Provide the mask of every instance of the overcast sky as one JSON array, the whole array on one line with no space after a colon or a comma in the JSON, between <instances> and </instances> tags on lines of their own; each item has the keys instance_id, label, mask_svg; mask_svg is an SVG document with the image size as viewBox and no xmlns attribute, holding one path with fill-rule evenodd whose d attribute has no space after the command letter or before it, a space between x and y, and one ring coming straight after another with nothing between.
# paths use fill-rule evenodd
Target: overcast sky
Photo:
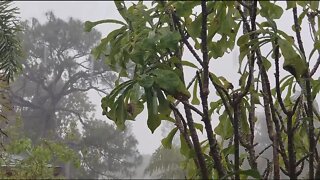
<instances>
[{"instance_id":1,"label":"overcast sky","mask_svg":"<svg viewBox=\"0 0 320 180\"><path fill-rule=\"evenodd\" d=\"M62 2L64 1L36 2L18 1L14 3L20 8L20 15L23 20L35 17L42 23L46 21L45 12L50 10L54 12L56 16L66 20L71 17L84 21L88 20L93 21L104 19L121 19L112 1L74 1ZM139 142L139 149L141 153L146 153L150 154L160 145L161 135L161 130L157 128L155 134L151 134L146 124L146 113L144 113L136 119L138 120L133 125L133 132L138 140ZM238 54L237 50L232 53L228 54L220 60L213 60L210 65L210 70L219 76L224 76L235 85L238 85L238 78L237 72L238 64L237 60ZM291 26L293 22L292 15L292 11L287 11L278 22L279 28L286 32L290 32L294 36ZM100 107L100 97L94 92L90 92L90 97L92 102L97 105L97 116L102 119ZM305 44L306 52L310 52L313 43L311 41L309 33L307 28L303 28L302 34L304 38L307 37ZM111 24L98 25L96 29L100 31L104 36L117 27ZM187 60L193 59L190 53L186 52L183 58ZM190 79L193 77L194 73L186 73L186 79ZM271 70L269 73L271 82L274 82L273 73ZM285 6L285 2L279 2L284 8ZM303 24L303 27L308 27L307 24ZM217 120L212 123L217 125ZM212 92L211 97L216 96ZM319 77L319 70L316 76ZM288 75L285 73L281 75Z\"/></svg>"}]
</instances>

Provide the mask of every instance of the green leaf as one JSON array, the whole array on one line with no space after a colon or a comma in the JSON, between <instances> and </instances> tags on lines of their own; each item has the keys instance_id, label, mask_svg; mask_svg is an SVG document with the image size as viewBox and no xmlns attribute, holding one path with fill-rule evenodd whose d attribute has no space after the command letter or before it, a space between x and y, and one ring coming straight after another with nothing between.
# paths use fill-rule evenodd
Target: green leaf
<instances>
[{"instance_id":1,"label":"green leaf","mask_svg":"<svg viewBox=\"0 0 320 180\"><path fill-rule=\"evenodd\" d=\"M147 123L148 127L151 131L153 134L155 130L155 129L160 126L161 122L157 114L158 113L158 109L157 96L155 91L151 88L145 88L146 100L147 101L148 117Z\"/></svg>"},{"instance_id":2,"label":"green leaf","mask_svg":"<svg viewBox=\"0 0 320 180\"><path fill-rule=\"evenodd\" d=\"M243 135L249 134L250 130L247 116L245 108L242 108L241 111L241 115L240 124L241 132L244 133ZM241 108L242 107L249 107L249 105L247 101L243 101L242 104Z\"/></svg>"},{"instance_id":3,"label":"green leaf","mask_svg":"<svg viewBox=\"0 0 320 180\"><path fill-rule=\"evenodd\" d=\"M259 2L261 6L260 14L263 18L264 17L272 19L278 19L282 16L283 12L283 9L279 6L274 3L270 3L269 1L259 1Z\"/></svg>"},{"instance_id":4,"label":"green leaf","mask_svg":"<svg viewBox=\"0 0 320 180\"><path fill-rule=\"evenodd\" d=\"M320 90L320 79L316 80L313 80L311 81L312 85L312 98L315 99Z\"/></svg>"},{"instance_id":5,"label":"green leaf","mask_svg":"<svg viewBox=\"0 0 320 180\"><path fill-rule=\"evenodd\" d=\"M245 175L258 179L262 179L261 175L260 174L257 170L242 170L238 173Z\"/></svg>"},{"instance_id":6,"label":"green leaf","mask_svg":"<svg viewBox=\"0 0 320 180\"><path fill-rule=\"evenodd\" d=\"M221 107L222 101L222 99L217 100L219 101L211 102L210 104L210 108L209 113L210 117L214 110L216 110L220 105Z\"/></svg>"},{"instance_id":7,"label":"green leaf","mask_svg":"<svg viewBox=\"0 0 320 180\"><path fill-rule=\"evenodd\" d=\"M315 10L313 11L317 11L319 6L319 1L310 1L310 9Z\"/></svg>"},{"instance_id":8,"label":"green leaf","mask_svg":"<svg viewBox=\"0 0 320 180\"><path fill-rule=\"evenodd\" d=\"M203 125L199 123L194 123L194 127L197 129L199 129L203 134Z\"/></svg>"},{"instance_id":9,"label":"green leaf","mask_svg":"<svg viewBox=\"0 0 320 180\"><path fill-rule=\"evenodd\" d=\"M259 94L255 92L250 93L252 94L253 99L253 103L256 104L262 104L260 103Z\"/></svg>"},{"instance_id":10,"label":"green leaf","mask_svg":"<svg viewBox=\"0 0 320 180\"><path fill-rule=\"evenodd\" d=\"M263 59L262 63L266 71L268 71L270 69L271 65L270 61L266 58L264 57L261 58Z\"/></svg>"},{"instance_id":11,"label":"green leaf","mask_svg":"<svg viewBox=\"0 0 320 180\"><path fill-rule=\"evenodd\" d=\"M224 156L228 156L230 154L234 154L234 145L230 145L232 146L229 146L222 150L221 152L223 155Z\"/></svg>"},{"instance_id":12,"label":"green leaf","mask_svg":"<svg viewBox=\"0 0 320 180\"><path fill-rule=\"evenodd\" d=\"M193 97L191 103L194 105L199 105L200 104L200 100L198 99L197 94L198 80L196 79L194 83L193 93Z\"/></svg>"},{"instance_id":13,"label":"green leaf","mask_svg":"<svg viewBox=\"0 0 320 180\"><path fill-rule=\"evenodd\" d=\"M298 5L299 5L304 8L309 4L309 1L296 1Z\"/></svg>"},{"instance_id":14,"label":"green leaf","mask_svg":"<svg viewBox=\"0 0 320 180\"><path fill-rule=\"evenodd\" d=\"M178 59L176 56L173 56L169 61L173 63L180 64L185 65L183 66L188 66L189 67L198 69L198 67L194 64L192 62Z\"/></svg>"},{"instance_id":15,"label":"green leaf","mask_svg":"<svg viewBox=\"0 0 320 180\"><path fill-rule=\"evenodd\" d=\"M189 92L179 77L176 73L170 70L158 69L157 69L152 72L155 76L155 81L158 86L168 92L169 94L175 96L173 97L181 96L188 99L191 96Z\"/></svg>"},{"instance_id":16,"label":"green leaf","mask_svg":"<svg viewBox=\"0 0 320 180\"><path fill-rule=\"evenodd\" d=\"M285 2L287 2L287 6L286 10L290 9L294 7L296 7L296 1L290 1L292 0L288 1Z\"/></svg>"},{"instance_id":17,"label":"green leaf","mask_svg":"<svg viewBox=\"0 0 320 180\"><path fill-rule=\"evenodd\" d=\"M99 24L106 23L111 23L120 24L126 26L126 24L120 21L113 19L104 19L106 20L101 20L93 22L89 21L86 21L84 24L84 28L85 32L89 32L93 29L92 28Z\"/></svg>"},{"instance_id":18,"label":"green leaf","mask_svg":"<svg viewBox=\"0 0 320 180\"><path fill-rule=\"evenodd\" d=\"M239 37L237 41L237 45L240 47L247 44L249 42L250 38L249 34L250 35L251 34L247 33Z\"/></svg>"},{"instance_id":19,"label":"green leaf","mask_svg":"<svg viewBox=\"0 0 320 180\"><path fill-rule=\"evenodd\" d=\"M167 137L161 140L162 145L166 148L169 149L171 149L172 145L172 141L174 136L176 133L178 129L176 126L175 128L171 130Z\"/></svg>"},{"instance_id":20,"label":"green leaf","mask_svg":"<svg viewBox=\"0 0 320 180\"><path fill-rule=\"evenodd\" d=\"M157 95L158 97L159 105L158 109L160 114L170 115L171 111L170 105L169 103L164 96L161 90L159 89L157 89Z\"/></svg>"},{"instance_id":21,"label":"green leaf","mask_svg":"<svg viewBox=\"0 0 320 180\"><path fill-rule=\"evenodd\" d=\"M160 38L158 46L161 49L165 49L167 48L171 49L175 49L177 47L179 40L180 42L181 37L179 32L173 31L175 32L168 31L167 33Z\"/></svg>"},{"instance_id":22,"label":"green leaf","mask_svg":"<svg viewBox=\"0 0 320 180\"><path fill-rule=\"evenodd\" d=\"M124 103L124 96L122 96L124 95L120 96L116 102L116 111L115 111L117 115L115 117L115 122L117 126L120 130L124 130L125 126L125 120L126 116L124 115L126 115Z\"/></svg>"},{"instance_id":23,"label":"green leaf","mask_svg":"<svg viewBox=\"0 0 320 180\"><path fill-rule=\"evenodd\" d=\"M181 144L180 149L180 153L186 157L189 158L191 158L191 151L182 133L180 133L180 142Z\"/></svg>"},{"instance_id":24,"label":"green leaf","mask_svg":"<svg viewBox=\"0 0 320 180\"><path fill-rule=\"evenodd\" d=\"M201 12L189 26L187 26L187 30L190 35L194 40L199 37L200 37L200 35L201 31L199 31L199 27L201 27L202 17L202 15Z\"/></svg>"},{"instance_id":25,"label":"green leaf","mask_svg":"<svg viewBox=\"0 0 320 180\"><path fill-rule=\"evenodd\" d=\"M233 128L229 118L228 118L226 113L224 113L220 116L219 117L219 123L218 125L214 130L215 133L221 136L224 140L227 139L231 138L233 135Z\"/></svg>"},{"instance_id":26,"label":"green leaf","mask_svg":"<svg viewBox=\"0 0 320 180\"><path fill-rule=\"evenodd\" d=\"M282 39L278 39L279 46L284 57L284 61L283 68L289 72L296 77L301 77L307 70L307 66L305 62L303 60L292 47L290 42L287 41Z\"/></svg>"},{"instance_id":27,"label":"green leaf","mask_svg":"<svg viewBox=\"0 0 320 180\"><path fill-rule=\"evenodd\" d=\"M146 75L144 76L138 81L139 85L145 88L149 88L153 86L154 81L153 77L149 76L150 75Z\"/></svg>"},{"instance_id":28,"label":"green leaf","mask_svg":"<svg viewBox=\"0 0 320 180\"><path fill-rule=\"evenodd\" d=\"M192 10L196 5L201 4L197 1L179 1L174 4L176 12L179 17L188 17L192 14Z\"/></svg>"},{"instance_id":29,"label":"green leaf","mask_svg":"<svg viewBox=\"0 0 320 180\"><path fill-rule=\"evenodd\" d=\"M310 53L309 57L309 61L310 60L315 52L315 51L319 51L320 49L320 42L318 41L315 42L313 47L314 47Z\"/></svg>"}]
</instances>

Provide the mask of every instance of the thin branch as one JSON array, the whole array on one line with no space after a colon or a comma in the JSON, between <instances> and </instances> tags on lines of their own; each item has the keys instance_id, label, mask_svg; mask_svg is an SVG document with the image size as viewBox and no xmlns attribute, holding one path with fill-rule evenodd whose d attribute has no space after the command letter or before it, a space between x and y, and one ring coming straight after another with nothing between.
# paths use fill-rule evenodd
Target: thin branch
<instances>
[{"instance_id":1,"label":"thin branch","mask_svg":"<svg viewBox=\"0 0 320 180\"><path fill-rule=\"evenodd\" d=\"M188 103L186 103L182 101L183 104L188 107L192 110L198 114L202 117L205 115L202 113L202 112L192 105Z\"/></svg>"},{"instance_id":2,"label":"thin branch","mask_svg":"<svg viewBox=\"0 0 320 180\"><path fill-rule=\"evenodd\" d=\"M257 159L267 150L271 147L272 147L272 144L269 145L262 150L255 158L256 159Z\"/></svg>"},{"instance_id":3,"label":"thin branch","mask_svg":"<svg viewBox=\"0 0 320 180\"><path fill-rule=\"evenodd\" d=\"M178 28L178 30L181 36L183 42L187 47L192 54L201 66L203 66L203 63L201 59L194 49L193 49L192 45L188 42L188 40L183 31L181 25L179 21L179 19L175 13L174 11L172 14L173 21Z\"/></svg>"},{"instance_id":4,"label":"thin branch","mask_svg":"<svg viewBox=\"0 0 320 180\"><path fill-rule=\"evenodd\" d=\"M277 99L281 108L282 111L288 116L289 116L289 113L286 108L284 104L283 100L281 96L280 82L279 75L280 75L279 68L279 47L277 39L275 39L275 47L276 45L275 50L275 75L276 87Z\"/></svg>"},{"instance_id":5,"label":"thin branch","mask_svg":"<svg viewBox=\"0 0 320 180\"><path fill-rule=\"evenodd\" d=\"M305 79L306 90L307 102L308 107L307 110L307 117L309 118L308 122L309 126L308 127L309 131L308 135L309 141L309 152L311 153L309 159L309 179L314 179L314 153L316 150L316 144L314 138L314 131L313 112L313 101L311 95L311 90L310 77L311 79L310 73L308 68L308 72L303 76L307 77ZM300 30L301 28L298 20L297 11L297 7L294 7L293 10L294 25L299 48L302 53L304 57L305 60L306 58L302 40L301 39L301 34Z\"/></svg>"}]
</instances>

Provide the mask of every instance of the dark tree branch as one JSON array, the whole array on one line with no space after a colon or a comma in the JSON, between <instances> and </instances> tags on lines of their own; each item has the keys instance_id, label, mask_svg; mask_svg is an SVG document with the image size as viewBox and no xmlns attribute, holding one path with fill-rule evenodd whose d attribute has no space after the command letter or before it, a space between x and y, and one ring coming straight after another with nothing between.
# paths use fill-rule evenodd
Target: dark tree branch
<instances>
[{"instance_id":1,"label":"dark tree branch","mask_svg":"<svg viewBox=\"0 0 320 180\"><path fill-rule=\"evenodd\" d=\"M172 15L173 21L175 25L176 25L181 36L183 42L187 47L192 54L201 66L203 67L203 63L201 59L194 49L193 49L192 45L188 42L188 38L185 35L182 28L180 23L179 20L178 16L173 12Z\"/></svg>"},{"instance_id":2,"label":"dark tree branch","mask_svg":"<svg viewBox=\"0 0 320 180\"><path fill-rule=\"evenodd\" d=\"M309 125L308 127L309 131L308 135L309 137L309 152L311 153L309 157L309 179L314 179L314 156L316 149L316 144L314 138L314 131L313 112L313 105L312 107L313 101L311 95L311 85L310 80L311 76L309 70L308 71L305 75L302 75L306 77L305 78L306 91L307 103L308 106L307 113ZM303 45L303 43L301 37L301 31L300 33L301 28L298 19L297 11L297 7L294 7L293 10L294 26L298 43L299 48L302 53L304 59L306 59L305 52ZM309 68L309 64L308 62L308 69Z\"/></svg>"},{"instance_id":3,"label":"dark tree branch","mask_svg":"<svg viewBox=\"0 0 320 180\"><path fill-rule=\"evenodd\" d=\"M239 151L240 146L239 141L240 141L239 128L240 130L239 124L241 113L240 104L241 100L240 102L236 102L239 96L239 94L235 93L233 94L234 104L233 102L234 115L234 119L233 124L234 130L233 128L234 134L234 157L235 175L235 179L240 179L240 171L239 173L240 167L240 149Z\"/></svg>"},{"instance_id":4,"label":"dark tree branch","mask_svg":"<svg viewBox=\"0 0 320 180\"><path fill-rule=\"evenodd\" d=\"M188 103L186 103L182 101L183 104L188 107L202 117L205 115L202 113L202 112L192 105Z\"/></svg>"},{"instance_id":5,"label":"dark tree branch","mask_svg":"<svg viewBox=\"0 0 320 180\"><path fill-rule=\"evenodd\" d=\"M279 75L280 74L279 71L279 46L276 38L275 43L275 71L276 87L277 99L281 108L284 113L288 116L292 113L291 112L289 113L286 108L284 104L283 100L281 96L280 82Z\"/></svg>"}]
</instances>

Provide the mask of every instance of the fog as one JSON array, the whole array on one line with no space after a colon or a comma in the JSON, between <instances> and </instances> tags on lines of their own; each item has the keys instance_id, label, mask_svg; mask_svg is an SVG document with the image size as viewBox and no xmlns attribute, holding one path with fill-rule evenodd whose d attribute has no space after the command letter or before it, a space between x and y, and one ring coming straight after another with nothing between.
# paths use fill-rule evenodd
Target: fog
<instances>
[{"instance_id":1,"label":"fog","mask_svg":"<svg viewBox=\"0 0 320 180\"><path fill-rule=\"evenodd\" d=\"M37 18L41 24L47 22L45 13L49 11L53 12L57 18L60 18L66 21L71 17L74 19L78 19L83 22L88 21L95 21L105 19L117 19L121 20L121 17L112 1L69 1L65 2L61 1L40 2L32 1L17 1L13 3L19 8L21 20L31 20L31 18ZM134 122L130 123L134 137L136 138L138 142L137 146L140 153L146 155L151 155L160 145L163 137L162 128L158 128L153 135L146 125L147 118L146 107L142 114L139 115ZM236 46L233 51L226 55L221 59L212 61L210 65L210 70L218 76L223 76L230 81L233 85L238 86L239 82L238 83L239 76L237 72L239 66L238 61L239 50ZM90 90L88 94L89 95L89 99L94 105L94 112L95 118L111 124L114 123L106 118L108 117L102 115L102 111L100 106L101 102L102 94L94 90ZM291 23L279 22L279 28L286 32L293 34L292 28L287 25L292 23L292 15L287 12L282 16ZM95 29L99 31L103 37L116 28L118 27L113 24L103 24L97 26ZM312 41L309 37L307 30L304 29L303 34L308 34L307 38L305 40L305 49L310 51L312 46ZM194 71L190 68L186 68L189 73L185 73L187 83L195 75ZM184 54L183 58L187 60L193 59L193 57L189 51ZM218 99L213 92L210 95L210 101ZM218 124L217 115L213 121L213 127ZM260 106L257 110L260 114L263 114L263 110ZM272 70L267 73L272 77L274 72ZM274 78L269 78L272 84L274 84ZM288 75L286 72L280 75L282 77ZM200 135L201 140L205 138L205 132L204 135ZM267 46L262 50L266 52L269 47ZM195 115L196 121L200 122L199 118ZM319 96L315 99L319 102ZM315 73L318 77L319 72ZM283 2L280 3L285 6Z\"/></svg>"},{"instance_id":2,"label":"fog","mask_svg":"<svg viewBox=\"0 0 320 180\"><path fill-rule=\"evenodd\" d=\"M84 1L65 1L67 2L59 1L50 1L46 2L42 1L37 2L33 1L18 1L14 3L18 6L20 10L20 16L22 20L29 20L33 17L37 18L41 23L46 22L46 18L45 13L48 11L53 11L56 16L62 19L66 20L70 17L81 20L83 22L88 20L93 21L104 19L120 19L121 17L118 13L114 4L112 1L96 1L92 2ZM160 128L156 130L154 134L151 133L146 124L146 117L144 113L138 117L136 122L132 123L133 132L140 144L138 145L140 153L145 154L152 154L156 148L160 145L161 136L161 132ZM102 115L102 111L100 106L101 102L101 96L95 91L91 90L89 94L91 100L96 106L96 112L97 118L104 120L107 118ZM117 27L112 24L104 25L97 26L97 30L101 32L103 37Z\"/></svg>"}]
</instances>

